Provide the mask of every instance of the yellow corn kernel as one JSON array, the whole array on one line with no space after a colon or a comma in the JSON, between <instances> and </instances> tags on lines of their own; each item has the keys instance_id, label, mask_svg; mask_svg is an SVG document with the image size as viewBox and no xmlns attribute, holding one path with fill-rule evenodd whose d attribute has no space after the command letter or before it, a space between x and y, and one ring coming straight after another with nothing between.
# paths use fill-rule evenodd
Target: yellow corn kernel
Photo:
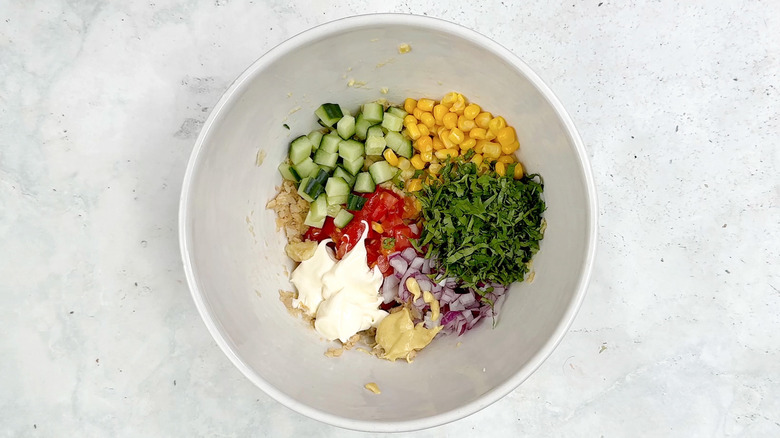
<instances>
[{"instance_id":1,"label":"yellow corn kernel","mask_svg":"<svg viewBox=\"0 0 780 438\"><path fill-rule=\"evenodd\" d=\"M481 165L481 164L483 160L483 156L480 154L476 154L474 155L473 155L470 161L478 166Z\"/></svg>"},{"instance_id":2,"label":"yellow corn kernel","mask_svg":"<svg viewBox=\"0 0 780 438\"><path fill-rule=\"evenodd\" d=\"M446 149L443 149L435 152L435 156L440 160L444 160L449 157L456 157L460 154L459 153L458 149L454 148L450 148Z\"/></svg>"},{"instance_id":3,"label":"yellow corn kernel","mask_svg":"<svg viewBox=\"0 0 780 438\"><path fill-rule=\"evenodd\" d=\"M474 121L466 118L465 115L462 115L458 117L458 121L457 125L458 129L459 129L464 132L467 132L476 127L476 125Z\"/></svg>"},{"instance_id":4,"label":"yellow corn kernel","mask_svg":"<svg viewBox=\"0 0 780 438\"><path fill-rule=\"evenodd\" d=\"M415 124L416 125L418 121L417 120L412 114L409 114L404 117L403 122L404 126L407 126L411 124Z\"/></svg>"},{"instance_id":5,"label":"yellow corn kernel","mask_svg":"<svg viewBox=\"0 0 780 438\"><path fill-rule=\"evenodd\" d=\"M384 152L383 155L385 159L388 163L389 164L393 166L398 166L399 164L399 159L397 156L391 149L387 148Z\"/></svg>"},{"instance_id":6,"label":"yellow corn kernel","mask_svg":"<svg viewBox=\"0 0 780 438\"><path fill-rule=\"evenodd\" d=\"M427 135L423 136L421 136L416 142L417 148L421 151L429 151L433 149L433 143L431 137Z\"/></svg>"},{"instance_id":7,"label":"yellow corn kernel","mask_svg":"<svg viewBox=\"0 0 780 438\"><path fill-rule=\"evenodd\" d=\"M433 151L425 151L420 153L420 156L423 161L423 162L430 163L433 157Z\"/></svg>"},{"instance_id":8,"label":"yellow corn kernel","mask_svg":"<svg viewBox=\"0 0 780 438\"><path fill-rule=\"evenodd\" d=\"M415 169L409 168L409 169L401 171L400 173L400 177L401 179L406 180L411 179L415 172Z\"/></svg>"},{"instance_id":9,"label":"yellow corn kernel","mask_svg":"<svg viewBox=\"0 0 780 438\"><path fill-rule=\"evenodd\" d=\"M458 93L452 92L445 94L441 101L441 105L445 106L448 110L457 100Z\"/></svg>"},{"instance_id":10,"label":"yellow corn kernel","mask_svg":"<svg viewBox=\"0 0 780 438\"><path fill-rule=\"evenodd\" d=\"M371 225L373 230L380 234L383 233L384 229L383 229L382 225L377 222L372 221Z\"/></svg>"},{"instance_id":11,"label":"yellow corn kernel","mask_svg":"<svg viewBox=\"0 0 780 438\"><path fill-rule=\"evenodd\" d=\"M417 124L410 124L405 127L409 136L412 140L416 140L421 137L421 133L419 129Z\"/></svg>"},{"instance_id":12,"label":"yellow corn kernel","mask_svg":"<svg viewBox=\"0 0 780 438\"><path fill-rule=\"evenodd\" d=\"M411 192L415 192L421 190L422 186L422 183L420 179L417 178L408 180L405 187L406 191Z\"/></svg>"},{"instance_id":13,"label":"yellow corn kernel","mask_svg":"<svg viewBox=\"0 0 780 438\"><path fill-rule=\"evenodd\" d=\"M501 176L505 176L506 172L506 166L504 163L500 162L496 162L495 166L495 170L498 175Z\"/></svg>"},{"instance_id":14,"label":"yellow corn kernel","mask_svg":"<svg viewBox=\"0 0 780 438\"><path fill-rule=\"evenodd\" d=\"M441 170L442 166L441 164L437 163L433 164L430 164L428 168L428 172L431 174L436 175Z\"/></svg>"},{"instance_id":15,"label":"yellow corn kernel","mask_svg":"<svg viewBox=\"0 0 780 438\"><path fill-rule=\"evenodd\" d=\"M443 125L448 129L452 129L456 127L457 127L457 121L458 117L456 113L448 112L443 118Z\"/></svg>"},{"instance_id":16,"label":"yellow corn kernel","mask_svg":"<svg viewBox=\"0 0 780 438\"><path fill-rule=\"evenodd\" d=\"M421 170L425 168L425 163L422 159L420 155L421 154L416 154L411 158L410 162L413 167L417 170Z\"/></svg>"},{"instance_id":17,"label":"yellow corn kernel","mask_svg":"<svg viewBox=\"0 0 780 438\"><path fill-rule=\"evenodd\" d=\"M411 165L410 160L404 157L399 157L398 159L399 163L398 164L398 168L402 170L407 170L411 168Z\"/></svg>"},{"instance_id":18,"label":"yellow corn kernel","mask_svg":"<svg viewBox=\"0 0 780 438\"><path fill-rule=\"evenodd\" d=\"M488 130L494 133L495 134L497 134L499 130L507 126L505 119L501 116L499 116L494 118L489 122L488 126Z\"/></svg>"},{"instance_id":19,"label":"yellow corn kernel","mask_svg":"<svg viewBox=\"0 0 780 438\"><path fill-rule=\"evenodd\" d=\"M431 99L425 98L421 98L417 103L417 108L418 108L423 111L428 112L432 111L435 104L435 101Z\"/></svg>"},{"instance_id":20,"label":"yellow corn kernel","mask_svg":"<svg viewBox=\"0 0 780 438\"><path fill-rule=\"evenodd\" d=\"M465 99L462 95L458 94L457 99L450 108L450 112L454 112L458 114L459 115L463 114L464 109L465 111L466 104Z\"/></svg>"},{"instance_id":21,"label":"yellow corn kernel","mask_svg":"<svg viewBox=\"0 0 780 438\"><path fill-rule=\"evenodd\" d=\"M506 164L510 164L514 162L515 161L513 156L511 155L501 155L497 161Z\"/></svg>"},{"instance_id":22,"label":"yellow corn kernel","mask_svg":"<svg viewBox=\"0 0 780 438\"><path fill-rule=\"evenodd\" d=\"M473 127L469 132L469 137L478 140L485 139L487 131L483 128L477 127Z\"/></svg>"},{"instance_id":23,"label":"yellow corn kernel","mask_svg":"<svg viewBox=\"0 0 780 438\"><path fill-rule=\"evenodd\" d=\"M515 167L514 169L514 173L513 175L514 179L521 179L523 176L523 167L521 163L517 162Z\"/></svg>"},{"instance_id":24,"label":"yellow corn kernel","mask_svg":"<svg viewBox=\"0 0 780 438\"><path fill-rule=\"evenodd\" d=\"M480 106L476 104L472 103L467 106L464 110L464 114L463 115L469 120L473 120L480 114L481 110Z\"/></svg>"},{"instance_id":25,"label":"yellow corn kernel","mask_svg":"<svg viewBox=\"0 0 780 438\"><path fill-rule=\"evenodd\" d=\"M516 136L514 128L510 127L509 125L498 130L496 134L498 142L503 146L508 146L516 141Z\"/></svg>"},{"instance_id":26,"label":"yellow corn kernel","mask_svg":"<svg viewBox=\"0 0 780 438\"><path fill-rule=\"evenodd\" d=\"M417 105L417 101L411 98L406 98L408 99L405 99L403 107L406 112L408 113L412 113L412 112Z\"/></svg>"},{"instance_id":27,"label":"yellow corn kernel","mask_svg":"<svg viewBox=\"0 0 780 438\"><path fill-rule=\"evenodd\" d=\"M501 154L501 146L496 143L491 142L484 145L483 154L485 159L495 160L499 158Z\"/></svg>"},{"instance_id":28,"label":"yellow corn kernel","mask_svg":"<svg viewBox=\"0 0 780 438\"><path fill-rule=\"evenodd\" d=\"M426 125L422 123L418 123L417 126L417 127L420 132L421 137L422 136L426 136L430 135L430 133L429 129Z\"/></svg>"},{"instance_id":29,"label":"yellow corn kernel","mask_svg":"<svg viewBox=\"0 0 780 438\"><path fill-rule=\"evenodd\" d=\"M454 148L458 147L457 144L453 143L451 140L450 136L450 132L445 130L444 135L440 137L446 149L447 148Z\"/></svg>"},{"instance_id":30,"label":"yellow corn kernel","mask_svg":"<svg viewBox=\"0 0 780 438\"><path fill-rule=\"evenodd\" d=\"M465 135L460 129L456 128L452 128L447 138L453 143L456 144L460 144L464 139L465 141Z\"/></svg>"},{"instance_id":31,"label":"yellow corn kernel","mask_svg":"<svg viewBox=\"0 0 780 438\"><path fill-rule=\"evenodd\" d=\"M439 136L437 136L433 138L432 143L432 148L433 150L437 150L444 149L445 145L444 144Z\"/></svg>"},{"instance_id":32,"label":"yellow corn kernel","mask_svg":"<svg viewBox=\"0 0 780 438\"><path fill-rule=\"evenodd\" d=\"M519 142L515 141L514 142L508 145L502 145L501 147L504 154L508 155L512 154L519 149Z\"/></svg>"},{"instance_id":33,"label":"yellow corn kernel","mask_svg":"<svg viewBox=\"0 0 780 438\"><path fill-rule=\"evenodd\" d=\"M441 124L443 123L443 118L448 112L448 108L442 104L438 104L433 107L433 111L432 112L435 119L436 123Z\"/></svg>"},{"instance_id":34,"label":"yellow corn kernel","mask_svg":"<svg viewBox=\"0 0 780 438\"><path fill-rule=\"evenodd\" d=\"M496 133L492 131L488 130L486 133L485 139L489 141L491 141L495 139L496 137Z\"/></svg>"},{"instance_id":35,"label":"yellow corn kernel","mask_svg":"<svg viewBox=\"0 0 780 438\"><path fill-rule=\"evenodd\" d=\"M477 142L478 141L472 138L467 138L469 139L466 139L459 145L462 151L465 151L469 149L474 148Z\"/></svg>"},{"instance_id":36,"label":"yellow corn kernel","mask_svg":"<svg viewBox=\"0 0 780 438\"><path fill-rule=\"evenodd\" d=\"M431 129L435 126L436 122L434 115L430 112L423 112L419 120L430 129Z\"/></svg>"},{"instance_id":37,"label":"yellow corn kernel","mask_svg":"<svg viewBox=\"0 0 780 438\"><path fill-rule=\"evenodd\" d=\"M418 121L420 120L422 115L424 112L424 111L416 107L411 113Z\"/></svg>"},{"instance_id":38,"label":"yellow corn kernel","mask_svg":"<svg viewBox=\"0 0 780 438\"><path fill-rule=\"evenodd\" d=\"M476 116L475 121L478 127L485 129L489 128L489 123L492 118L492 114L489 112L482 112Z\"/></svg>"},{"instance_id":39,"label":"yellow corn kernel","mask_svg":"<svg viewBox=\"0 0 780 438\"><path fill-rule=\"evenodd\" d=\"M482 154L484 151L484 147L485 145L491 143L487 140L478 140L474 148L476 154Z\"/></svg>"}]
</instances>

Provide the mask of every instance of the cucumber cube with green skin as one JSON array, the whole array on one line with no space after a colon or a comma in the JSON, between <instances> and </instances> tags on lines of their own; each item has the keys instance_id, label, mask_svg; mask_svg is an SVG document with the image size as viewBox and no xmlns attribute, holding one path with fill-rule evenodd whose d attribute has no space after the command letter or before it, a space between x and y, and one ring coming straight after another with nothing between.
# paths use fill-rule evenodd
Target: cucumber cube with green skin
<instances>
[{"instance_id":1,"label":"cucumber cube with green skin","mask_svg":"<svg viewBox=\"0 0 780 438\"><path fill-rule=\"evenodd\" d=\"M365 119L364 115L362 113L358 115L356 120L355 133L355 137L359 140L365 140L367 136L367 132L370 127L375 124Z\"/></svg>"},{"instance_id":2,"label":"cucumber cube with green skin","mask_svg":"<svg viewBox=\"0 0 780 438\"><path fill-rule=\"evenodd\" d=\"M338 121L337 126L337 132L342 139L349 139L355 134L356 130L356 121L354 117L349 115L345 115L342 119Z\"/></svg>"},{"instance_id":3,"label":"cucumber cube with green skin","mask_svg":"<svg viewBox=\"0 0 780 438\"><path fill-rule=\"evenodd\" d=\"M403 125L403 118L393 114L389 112L386 112L383 117L382 125L381 126L389 131L401 132Z\"/></svg>"},{"instance_id":4,"label":"cucumber cube with green skin","mask_svg":"<svg viewBox=\"0 0 780 438\"><path fill-rule=\"evenodd\" d=\"M362 170L364 162L364 158L362 156L352 161L344 161L342 165L344 168L346 170L353 175L355 175Z\"/></svg>"},{"instance_id":5,"label":"cucumber cube with green skin","mask_svg":"<svg viewBox=\"0 0 780 438\"><path fill-rule=\"evenodd\" d=\"M342 140L339 135L335 132L331 132L331 133L324 135L321 141L320 148L328 152L333 153L337 153L338 151L339 144Z\"/></svg>"},{"instance_id":6,"label":"cucumber cube with green skin","mask_svg":"<svg viewBox=\"0 0 780 438\"><path fill-rule=\"evenodd\" d=\"M373 103L367 103L362 106L362 112L364 119L371 123L372 125L382 122L383 118L383 106L379 103L375 102Z\"/></svg>"},{"instance_id":7,"label":"cucumber cube with green skin","mask_svg":"<svg viewBox=\"0 0 780 438\"><path fill-rule=\"evenodd\" d=\"M400 108L396 107L389 107L387 111L388 112L402 119L408 115L408 113L404 110Z\"/></svg>"},{"instance_id":8,"label":"cucumber cube with green skin","mask_svg":"<svg viewBox=\"0 0 780 438\"><path fill-rule=\"evenodd\" d=\"M346 161L352 161L356 159L365 155L364 146L361 142L354 140L342 140L339 145L339 156Z\"/></svg>"},{"instance_id":9,"label":"cucumber cube with green skin","mask_svg":"<svg viewBox=\"0 0 780 438\"><path fill-rule=\"evenodd\" d=\"M366 140L365 147L365 151L366 155L382 155L383 152L386 146L386 141L384 137L370 137Z\"/></svg>"},{"instance_id":10,"label":"cucumber cube with green skin","mask_svg":"<svg viewBox=\"0 0 780 438\"><path fill-rule=\"evenodd\" d=\"M344 115L339 105L331 103L325 103L320 106L315 112L321 122L321 124L327 127L331 127L341 119Z\"/></svg>"}]
</instances>

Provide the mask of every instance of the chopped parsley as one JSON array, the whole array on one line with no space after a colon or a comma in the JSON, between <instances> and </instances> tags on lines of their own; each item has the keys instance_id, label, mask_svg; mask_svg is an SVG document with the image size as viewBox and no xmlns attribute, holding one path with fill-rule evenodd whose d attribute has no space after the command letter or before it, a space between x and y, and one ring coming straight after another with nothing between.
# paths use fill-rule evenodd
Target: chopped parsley
<instances>
[{"instance_id":1,"label":"chopped parsley","mask_svg":"<svg viewBox=\"0 0 780 438\"><path fill-rule=\"evenodd\" d=\"M544 232L542 214L546 207L542 198L543 184L539 175L527 175L517 181L512 176L515 165L510 165L503 177L489 169L481 171L475 164L457 160L446 163L440 172L440 178L428 178L417 195L422 205L423 225L420 238L414 243L417 248L427 247L426 257L435 257L445 277L459 278L465 286L480 289L479 285L494 282L506 285L523 280L528 270L528 263L537 251Z\"/></svg>"}]
</instances>

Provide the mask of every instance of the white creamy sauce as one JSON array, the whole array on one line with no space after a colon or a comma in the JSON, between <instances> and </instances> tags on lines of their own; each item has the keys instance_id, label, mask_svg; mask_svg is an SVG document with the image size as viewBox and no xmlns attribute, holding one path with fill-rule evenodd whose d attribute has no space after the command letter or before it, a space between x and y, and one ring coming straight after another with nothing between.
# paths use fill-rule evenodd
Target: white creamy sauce
<instances>
[{"instance_id":1,"label":"white creamy sauce","mask_svg":"<svg viewBox=\"0 0 780 438\"><path fill-rule=\"evenodd\" d=\"M309 315L315 317L315 330L328 340L338 339L345 342L356 333L378 325L388 313L378 308L384 299L378 294L384 278L378 268L369 269L367 265L367 254L365 244L366 231L364 232L354 248L339 261L336 261L332 250L326 246L330 239L320 242L312 258L304 261L292 272L291 281L298 290L298 297L292 304L299 309L303 306Z\"/></svg>"}]
</instances>

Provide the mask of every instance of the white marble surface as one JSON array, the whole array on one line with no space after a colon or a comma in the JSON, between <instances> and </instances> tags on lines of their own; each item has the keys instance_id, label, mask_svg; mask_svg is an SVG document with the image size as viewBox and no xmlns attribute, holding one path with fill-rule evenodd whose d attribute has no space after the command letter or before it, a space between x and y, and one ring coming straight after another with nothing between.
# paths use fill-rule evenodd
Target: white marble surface
<instances>
[{"instance_id":1,"label":"white marble surface","mask_svg":"<svg viewBox=\"0 0 780 438\"><path fill-rule=\"evenodd\" d=\"M198 132L209 111L235 76L272 46L315 24L358 13L386 11L433 15L474 28L513 50L542 76L570 109L590 153L601 203L598 257L589 293L569 335L535 375L507 397L475 415L416 436L780 436L780 117L780 3L776 1L611 1L531 2L456 2L436 8L399 1L343 1L333 5L313 1L8 1L0 2L0 436L361 436L316 422L283 407L247 381L217 348L196 312L184 280L177 243L177 203L185 165Z\"/></svg>"}]
</instances>

